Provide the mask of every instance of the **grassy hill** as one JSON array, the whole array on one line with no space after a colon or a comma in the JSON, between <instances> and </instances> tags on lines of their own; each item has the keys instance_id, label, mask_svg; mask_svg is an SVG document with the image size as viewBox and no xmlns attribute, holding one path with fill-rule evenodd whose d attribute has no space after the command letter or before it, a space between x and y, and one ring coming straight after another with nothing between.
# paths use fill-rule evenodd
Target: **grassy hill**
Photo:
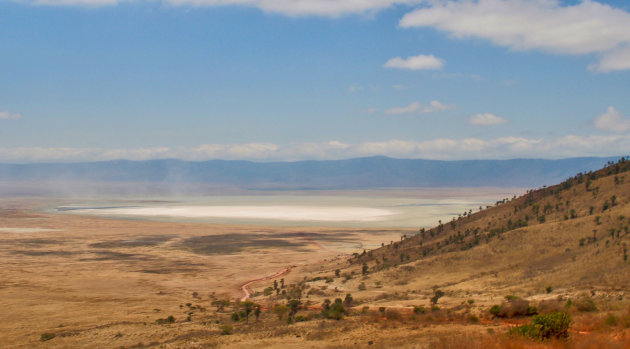
<instances>
[{"instance_id":1,"label":"grassy hill","mask_svg":"<svg viewBox=\"0 0 630 349\"><path fill-rule=\"evenodd\" d=\"M470 326L456 331L443 342L430 342L437 347L480 347L470 341L455 339L470 336L487 346L488 333L473 331L490 323L508 326L500 333L506 333L508 327L529 321L532 315L560 312L572 315L569 347L627 347L630 343L630 312L628 296L630 289L630 266L628 247L630 243L630 161L623 158L597 171L578 174L557 185L528 191L524 196L502 199L491 207L475 208L431 229L422 229L401 237L401 241L386 241L381 248L354 254L351 258L340 258L322 266L305 267L290 275L286 295L254 298L255 301L277 303L283 299L300 298L304 305L318 307L326 299L342 298L350 293L353 301L347 304L364 317L371 313L374 323L392 322L406 325L431 324L442 330L445 324L466 323ZM538 343L493 334L491 342L497 343L506 338L511 338L498 347L516 347L568 345L548 342ZM405 346L404 342L398 343L392 338L388 344Z\"/></svg>"}]
</instances>

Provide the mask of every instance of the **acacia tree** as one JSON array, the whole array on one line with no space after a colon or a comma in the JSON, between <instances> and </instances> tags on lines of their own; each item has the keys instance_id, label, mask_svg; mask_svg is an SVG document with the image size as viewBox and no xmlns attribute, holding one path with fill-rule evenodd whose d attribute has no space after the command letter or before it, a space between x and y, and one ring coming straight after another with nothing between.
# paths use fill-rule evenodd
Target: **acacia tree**
<instances>
[{"instance_id":1,"label":"acacia tree","mask_svg":"<svg viewBox=\"0 0 630 349\"><path fill-rule=\"evenodd\" d=\"M246 323L248 323L248 318L251 312L258 307L260 307L259 305L253 302L249 301L245 301L240 303L240 307L241 306L245 309L242 311L244 311L246 319Z\"/></svg>"},{"instance_id":2,"label":"acacia tree","mask_svg":"<svg viewBox=\"0 0 630 349\"><path fill-rule=\"evenodd\" d=\"M223 312L225 307L230 305L230 301L228 300L215 300L210 304L217 307L217 312Z\"/></svg>"},{"instance_id":3,"label":"acacia tree","mask_svg":"<svg viewBox=\"0 0 630 349\"><path fill-rule=\"evenodd\" d=\"M434 295L430 300L432 305L436 305L439 299L440 298L444 296L445 294L444 292L438 289L435 289L434 291Z\"/></svg>"},{"instance_id":4,"label":"acacia tree","mask_svg":"<svg viewBox=\"0 0 630 349\"><path fill-rule=\"evenodd\" d=\"M289 301L288 306L290 310L289 311L288 317L288 321L291 322L299 309L299 308L301 304L300 300L294 299Z\"/></svg>"},{"instance_id":5,"label":"acacia tree","mask_svg":"<svg viewBox=\"0 0 630 349\"><path fill-rule=\"evenodd\" d=\"M273 312L277 315L279 320L281 320L288 311L288 307L285 305L278 304L273 307Z\"/></svg>"}]
</instances>

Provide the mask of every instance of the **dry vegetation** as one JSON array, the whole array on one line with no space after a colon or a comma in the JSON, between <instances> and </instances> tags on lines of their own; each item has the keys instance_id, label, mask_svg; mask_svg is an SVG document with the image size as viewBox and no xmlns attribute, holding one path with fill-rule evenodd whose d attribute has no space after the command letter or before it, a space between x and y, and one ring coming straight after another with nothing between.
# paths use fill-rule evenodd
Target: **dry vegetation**
<instances>
[{"instance_id":1,"label":"dry vegetation","mask_svg":"<svg viewBox=\"0 0 630 349\"><path fill-rule=\"evenodd\" d=\"M0 341L11 347L98 347L128 348L279 347L319 347L510 348L630 348L630 263L628 255L630 214L630 162L623 160L596 172L580 174L558 185L530 191L524 196L500 200L492 207L477 208L432 228L412 232L389 231L384 235L349 230L338 236L333 229L261 229L191 224L125 221L33 213L14 202L5 205L1 226L37 227L62 230L43 233L2 235L0 301L6 316L0 327ZM252 297L246 302L238 301L240 285L291 265L291 272L251 284ZM380 248L355 251L354 255L337 253L354 244L356 239L384 238Z\"/></svg>"}]
</instances>

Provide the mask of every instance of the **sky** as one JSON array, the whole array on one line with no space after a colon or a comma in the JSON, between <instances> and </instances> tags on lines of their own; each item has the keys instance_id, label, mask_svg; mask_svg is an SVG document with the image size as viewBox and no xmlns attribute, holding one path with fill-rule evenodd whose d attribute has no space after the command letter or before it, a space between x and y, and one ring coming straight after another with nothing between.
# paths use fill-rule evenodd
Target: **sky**
<instances>
[{"instance_id":1,"label":"sky","mask_svg":"<svg viewBox=\"0 0 630 349\"><path fill-rule=\"evenodd\" d=\"M466 159L551 158L628 155L630 151L630 1L493 0L4 0L0 0L0 162L19 163L179 158L187 160L232 159L279 161L337 159L381 155L399 158Z\"/></svg>"}]
</instances>

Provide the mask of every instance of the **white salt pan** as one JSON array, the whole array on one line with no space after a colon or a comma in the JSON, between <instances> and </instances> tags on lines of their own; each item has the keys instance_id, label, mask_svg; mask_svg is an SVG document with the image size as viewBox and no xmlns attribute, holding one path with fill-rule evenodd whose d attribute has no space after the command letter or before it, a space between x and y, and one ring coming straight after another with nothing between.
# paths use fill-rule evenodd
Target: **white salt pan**
<instances>
[{"instance_id":1,"label":"white salt pan","mask_svg":"<svg viewBox=\"0 0 630 349\"><path fill-rule=\"evenodd\" d=\"M340 222L349 222L353 221L364 222L382 221L388 216L397 214L389 210L374 208L334 206L329 207L313 206L165 206L155 207L107 208L103 209L80 209L73 212L107 215L155 216L194 218L233 218L268 219L290 221L317 221Z\"/></svg>"}]
</instances>

